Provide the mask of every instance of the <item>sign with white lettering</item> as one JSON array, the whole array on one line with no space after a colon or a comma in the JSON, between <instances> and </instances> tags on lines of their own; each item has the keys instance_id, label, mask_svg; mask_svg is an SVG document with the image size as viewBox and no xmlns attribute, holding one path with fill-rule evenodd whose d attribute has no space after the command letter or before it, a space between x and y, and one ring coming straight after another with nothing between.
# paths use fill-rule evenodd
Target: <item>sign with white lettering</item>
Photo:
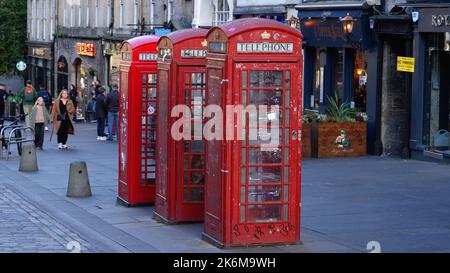
<instances>
[{"instance_id":1,"label":"sign with white lettering","mask_svg":"<svg viewBox=\"0 0 450 273\"><path fill-rule=\"evenodd\" d=\"M158 59L158 55L154 53L140 53L139 56L139 61L153 61Z\"/></svg>"},{"instance_id":2,"label":"sign with white lettering","mask_svg":"<svg viewBox=\"0 0 450 273\"><path fill-rule=\"evenodd\" d=\"M206 54L207 50L201 49L184 49L182 50L181 51L181 57L186 58L202 58L206 57Z\"/></svg>"},{"instance_id":3,"label":"sign with white lettering","mask_svg":"<svg viewBox=\"0 0 450 273\"><path fill-rule=\"evenodd\" d=\"M450 32L450 8L440 8L438 9L424 9L420 11L420 18L418 21L418 28L420 32Z\"/></svg>"},{"instance_id":4,"label":"sign with white lettering","mask_svg":"<svg viewBox=\"0 0 450 273\"><path fill-rule=\"evenodd\" d=\"M237 52L244 53L293 53L293 43L238 43L237 46Z\"/></svg>"},{"instance_id":5,"label":"sign with white lettering","mask_svg":"<svg viewBox=\"0 0 450 273\"><path fill-rule=\"evenodd\" d=\"M76 45L77 54L80 55L92 57L95 57L96 45L93 43L89 43L78 42Z\"/></svg>"}]
</instances>

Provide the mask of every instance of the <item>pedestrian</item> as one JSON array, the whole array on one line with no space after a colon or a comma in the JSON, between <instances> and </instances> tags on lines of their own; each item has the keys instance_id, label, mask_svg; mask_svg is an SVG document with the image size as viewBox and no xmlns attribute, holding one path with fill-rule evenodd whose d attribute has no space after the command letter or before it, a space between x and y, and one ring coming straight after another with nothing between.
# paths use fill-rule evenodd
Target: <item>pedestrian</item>
<instances>
[{"instance_id":1,"label":"pedestrian","mask_svg":"<svg viewBox=\"0 0 450 273\"><path fill-rule=\"evenodd\" d=\"M7 115L12 116L16 116L16 112L17 96L12 93L12 90L9 90L9 92L7 96L7 102L9 106L9 112L8 110Z\"/></svg>"},{"instance_id":2,"label":"pedestrian","mask_svg":"<svg viewBox=\"0 0 450 273\"><path fill-rule=\"evenodd\" d=\"M107 140L107 136L104 132L105 128L105 120L107 111L106 106L106 99L104 95L105 89L101 86L98 91L98 95L96 97L96 103L95 110L97 121L97 140L103 141Z\"/></svg>"},{"instance_id":3,"label":"pedestrian","mask_svg":"<svg viewBox=\"0 0 450 273\"><path fill-rule=\"evenodd\" d=\"M95 88L94 91L95 89L94 97L98 97L97 96L99 92L99 89L102 87L101 82L100 80L97 80L95 84Z\"/></svg>"},{"instance_id":4,"label":"pedestrian","mask_svg":"<svg viewBox=\"0 0 450 273\"><path fill-rule=\"evenodd\" d=\"M4 117L5 111L5 100L7 96L6 90L4 85L2 84L0 84L0 118Z\"/></svg>"},{"instance_id":5,"label":"pedestrian","mask_svg":"<svg viewBox=\"0 0 450 273\"><path fill-rule=\"evenodd\" d=\"M22 99L23 111L26 116L25 119L26 125L31 127L30 118L30 116L34 103L38 96L36 91L32 85L32 81L28 80L27 79L26 86L21 89L18 96Z\"/></svg>"},{"instance_id":6,"label":"pedestrian","mask_svg":"<svg viewBox=\"0 0 450 273\"><path fill-rule=\"evenodd\" d=\"M47 109L45 105L45 101L42 97L38 97L34 106L31 113L30 120L32 127L35 131L35 137L34 144L35 142L35 147L40 149L43 150L44 132L45 134L44 126L45 128L49 121L49 114Z\"/></svg>"},{"instance_id":7,"label":"pedestrian","mask_svg":"<svg viewBox=\"0 0 450 273\"><path fill-rule=\"evenodd\" d=\"M119 95L118 88L117 84L113 84L115 85L112 85L112 91L108 94L106 98L106 102L108 114L108 140L113 141L113 128L115 125L115 133L117 137L118 127L118 122L119 100Z\"/></svg>"},{"instance_id":8,"label":"pedestrian","mask_svg":"<svg viewBox=\"0 0 450 273\"><path fill-rule=\"evenodd\" d=\"M72 121L72 117L75 110L73 103L69 97L68 91L65 89L63 89L54 103L52 108L51 119L53 123L53 127L52 136L55 131L57 135L58 147L60 149L67 149L68 134L74 134L74 127Z\"/></svg>"},{"instance_id":9,"label":"pedestrian","mask_svg":"<svg viewBox=\"0 0 450 273\"><path fill-rule=\"evenodd\" d=\"M73 84L72 83L70 89L69 93L70 99L74 105L75 110L73 114L73 120L76 121L77 121L77 115L78 99L77 101L78 94L76 86Z\"/></svg>"},{"instance_id":10,"label":"pedestrian","mask_svg":"<svg viewBox=\"0 0 450 273\"><path fill-rule=\"evenodd\" d=\"M44 87L41 83L39 86L38 95L39 98L40 96L43 100L47 111L49 113L51 112L52 98L50 92L46 89ZM48 131L47 122L45 126L45 131Z\"/></svg>"}]
</instances>

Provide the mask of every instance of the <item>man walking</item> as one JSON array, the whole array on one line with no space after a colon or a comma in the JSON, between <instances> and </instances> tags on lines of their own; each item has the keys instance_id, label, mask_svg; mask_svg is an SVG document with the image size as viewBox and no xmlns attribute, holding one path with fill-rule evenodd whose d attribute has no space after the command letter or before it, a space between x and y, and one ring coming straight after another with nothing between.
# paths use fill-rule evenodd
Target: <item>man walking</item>
<instances>
[{"instance_id":1,"label":"man walking","mask_svg":"<svg viewBox=\"0 0 450 273\"><path fill-rule=\"evenodd\" d=\"M107 138L104 132L105 126L105 122L106 112L107 110L105 101L106 99L103 93L105 92L104 88L100 87L98 91L98 95L96 97L96 106L95 110L97 118L97 140L103 141L107 140Z\"/></svg>"},{"instance_id":2,"label":"man walking","mask_svg":"<svg viewBox=\"0 0 450 273\"><path fill-rule=\"evenodd\" d=\"M48 90L46 90L42 84L39 85L38 96L36 97L42 97L44 101L44 104L48 113L52 113L51 112L50 108L52 104L52 99L51 95ZM45 125L45 130L48 131L48 127L46 126Z\"/></svg>"},{"instance_id":3,"label":"man walking","mask_svg":"<svg viewBox=\"0 0 450 273\"><path fill-rule=\"evenodd\" d=\"M30 119L30 117L34 103L37 98L37 93L33 86L32 87L32 82L29 80L27 80L25 88L24 86L19 93L19 96L22 100L23 108L25 116L26 114L25 121L27 126L31 126Z\"/></svg>"},{"instance_id":4,"label":"man walking","mask_svg":"<svg viewBox=\"0 0 450 273\"><path fill-rule=\"evenodd\" d=\"M117 137L118 135L118 122L119 100L119 95L118 88L117 84L113 84L112 87L112 91L108 94L106 98L106 102L108 114L108 139L109 141L113 141L113 128L115 125L115 133Z\"/></svg>"},{"instance_id":5,"label":"man walking","mask_svg":"<svg viewBox=\"0 0 450 273\"><path fill-rule=\"evenodd\" d=\"M4 116L5 110L5 100L7 95L6 90L4 85L0 85L0 118Z\"/></svg>"}]
</instances>

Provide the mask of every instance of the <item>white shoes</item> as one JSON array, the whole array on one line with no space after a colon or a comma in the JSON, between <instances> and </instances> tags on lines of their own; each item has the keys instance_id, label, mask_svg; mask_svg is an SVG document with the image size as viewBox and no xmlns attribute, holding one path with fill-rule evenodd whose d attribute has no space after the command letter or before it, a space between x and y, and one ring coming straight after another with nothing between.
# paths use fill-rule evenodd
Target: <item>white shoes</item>
<instances>
[{"instance_id":1,"label":"white shoes","mask_svg":"<svg viewBox=\"0 0 450 273\"><path fill-rule=\"evenodd\" d=\"M107 139L107 138L105 135L104 137L98 136L97 139L99 141L106 141Z\"/></svg>"},{"instance_id":2,"label":"white shoes","mask_svg":"<svg viewBox=\"0 0 450 273\"><path fill-rule=\"evenodd\" d=\"M59 143L58 145L58 149L68 149L68 146L65 144Z\"/></svg>"},{"instance_id":3,"label":"white shoes","mask_svg":"<svg viewBox=\"0 0 450 273\"><path fill-rule=\"evenodd\" d=\"M46 125L45 127L45 131L49 131L49 129Z\"/></svg>"}]
</instances>

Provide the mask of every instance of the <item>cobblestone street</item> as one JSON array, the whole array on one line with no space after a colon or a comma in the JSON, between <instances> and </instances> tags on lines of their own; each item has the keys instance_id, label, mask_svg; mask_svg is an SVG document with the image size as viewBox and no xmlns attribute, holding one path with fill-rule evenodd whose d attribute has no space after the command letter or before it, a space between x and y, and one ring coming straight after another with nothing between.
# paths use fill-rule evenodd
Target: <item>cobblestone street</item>
<instances>
[{"instance_id":1,"label":"cobblestone street","mask_svg":"<svg viewBox=\"0 0 450 273\"><path fill-rule=\"evenodd\" d=\"M38 253L55 252L74 252L78 251L85 252L96 252L96 249L92 247L78 235L37 207L26 200L7 185L0 184L0 252L10 253L13 252L34 252Z\"/></svg>"}]
</instances>

